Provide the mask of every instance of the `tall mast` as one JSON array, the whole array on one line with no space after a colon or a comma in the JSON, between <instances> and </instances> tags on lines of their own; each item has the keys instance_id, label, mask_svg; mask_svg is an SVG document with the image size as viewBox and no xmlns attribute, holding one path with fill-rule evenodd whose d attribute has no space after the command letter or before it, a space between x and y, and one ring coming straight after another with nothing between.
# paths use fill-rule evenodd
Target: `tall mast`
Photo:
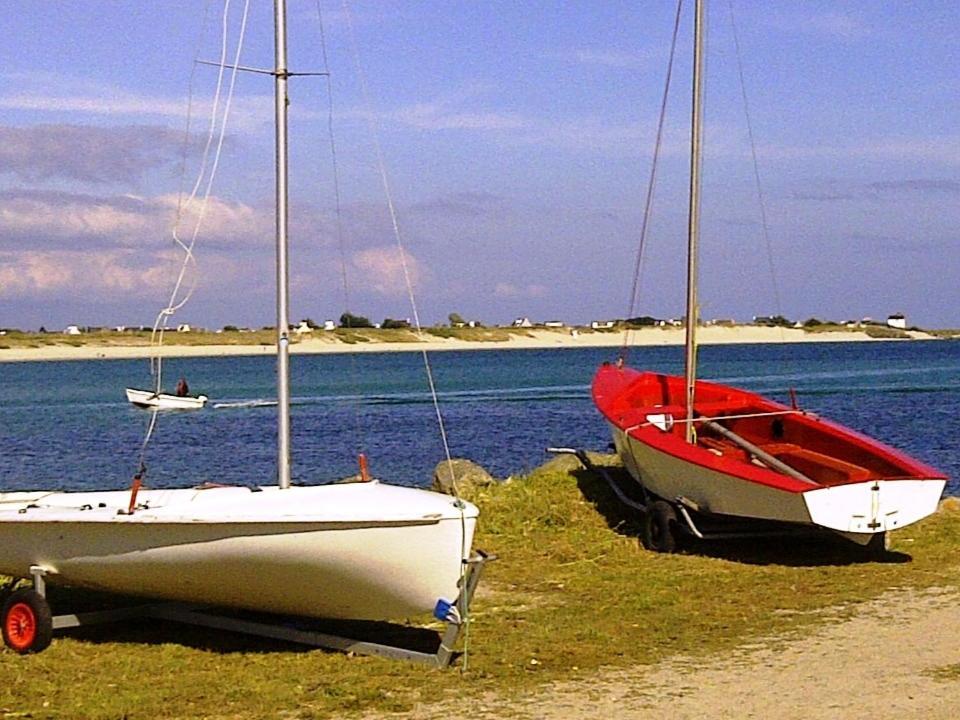
<instances>
[{"instance_id":1,"label":"tall mast","mask_svg":"<svg viewBox=\"0 0 960 720\"><path fill-rule=\"evenodd\" d=\"M277 386L278 408L278 450L277 461L278 485L282 490L290 486L290 403L289 380L289 327L288 230L287 112L288 98L287 93L286 0L275 0L275 113L276 135L276 211L277 317Z\"/></svg>"},{"instance_id":2,"label":"tall mast","mask_svg":"<svg viewBox=\"0 0 960 720\"><path fill-rule=\"evenodd\" d=\"M699 228L702 121L702 82L704 46L704 10L705 0L696 0L695 6L691 136L690 181L688 227L687 310L686 317L685 372L687 419L685 430L687 442L694 442L693 416L696 375L696 333L698 321L697 294L698 272L698 242Z\"/></svg>"}]
</instances>

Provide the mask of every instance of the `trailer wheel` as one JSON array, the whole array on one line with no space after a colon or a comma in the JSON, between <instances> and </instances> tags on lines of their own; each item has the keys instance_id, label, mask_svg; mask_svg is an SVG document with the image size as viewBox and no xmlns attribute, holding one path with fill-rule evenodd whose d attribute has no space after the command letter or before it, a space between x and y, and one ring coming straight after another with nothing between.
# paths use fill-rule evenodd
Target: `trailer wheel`
<instances>
[{"instance_id":1,"label":"trailer wheel","mask_svg":"<svg viewBox=\"0 0 960 720\"><path fill-rule=\"evenodd\" d=\"M649 506L643 521L641 541L645 548L654 552L671 553L676 550L676 514L673 507L667 502L660 500Z\"/></svg>"},{"instance_id":2,"label":"trailer wheel","mask_svg":"<svg viewBox=\"0 0 960 720\"><path fill-rule=\"evenodd\" d=\"M21 588L10 594L3 606L2 613L2 638L7 647L20 654L35 653L45 649L51 644L53 629L52 615L49 605L43 596L29 588Z\"/></svg>"}]
</instances>

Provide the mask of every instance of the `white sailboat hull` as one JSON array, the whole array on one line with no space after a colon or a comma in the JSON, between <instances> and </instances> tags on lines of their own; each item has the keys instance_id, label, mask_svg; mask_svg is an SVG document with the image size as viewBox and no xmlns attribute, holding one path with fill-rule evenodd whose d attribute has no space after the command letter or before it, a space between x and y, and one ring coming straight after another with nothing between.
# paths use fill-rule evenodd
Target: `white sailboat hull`
<instances>
[{"instance_id":1,"label":"white sailboat hull","mask_svg":"<svg viewBox=\"0 0 960 720\"><path fill-rule=\"evenodd\" d=\"M650 446L631 437L621 429L611 424L615 445L630 474L654 494L669 500L681 497L691 501L704 511L726 516L812 525L835 531L860 544L866 544L874 534L891 531L918 521L936 512L946 481L940 478L922 479L913 478L874 480L795 492L755 483L736 476L695 465Z\"/></svg>"},{"instance_id":2,"label":"white sailboat hull","mask_svg":"<svg viewBox=\"0 0 960 720\"><path fill-rule=\"evenodd\" d=\"M715 514L755 519L810 524L812 520L801 493L790 493L771 487L745 481L740 478L706 468L692 465L684 460L632 438L620 428L611 425L615 445L629 473L651 492L658 496L671 501L681 497L691 501L704 511Z\"/></svg>"},{"instance_id":3,"label":"white sailboat hull","mask_svg":"<svg viewBox=\"0 0 960 720\"><path fill-rule=\"evenodd\" d=\"M207 395L191 396L181 396L164 393L156 393L152 391L127 388L125 390L128 401L136 406L146 408L154 408L174 410L183 410L200 409L204 407L208 399Z\"/></svg>"},{"instance_id":4,"label":"white sailboat hull","mask_svg":"<svg viewBox=\"0 0 960 720\"><path fill-rule=\"evenodd\" d=\"M372 483L265 489L254 492L245 488L140 491L137 510L131 515L117 514L128 507L130 494L125 491L82 493L0 493L0 573L24 578L33 564L47 570L49 582L150 597L304 616L377 620L406 617L433 610L438 599L455 600L463 562L470 549L478 510L467 502L460 510L451 497L422 490Z\"/></svg>"}]
</instances>

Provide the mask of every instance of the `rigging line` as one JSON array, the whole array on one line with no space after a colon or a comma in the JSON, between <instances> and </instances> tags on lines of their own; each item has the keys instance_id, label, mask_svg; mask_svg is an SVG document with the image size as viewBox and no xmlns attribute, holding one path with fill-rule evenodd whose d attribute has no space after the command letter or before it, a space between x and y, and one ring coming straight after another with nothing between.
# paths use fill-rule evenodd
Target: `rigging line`
<instances>
[{"instance_id":1,"label":"rigging line","mask_svg":"<svg viewBox=\"0 0 960 720\"><path fill-rule=\"evenodd\" d=\"M222 113L219 137L199 210L189 243L185 249L187 254L184 261L175 291L171 297L171 304L166 310L166 315L171 315L185 305L195 291L197 278L194 274L192 286L183 297L175 303L176 293L182 283L188 261L195 265L195 257L193 251L209 205L209 200L221 157L237 79L240 72L238 65L242 51L249 8L250 0L245 0L244 8L235 55L235 61L231 73L227 96ZM193 194L190 201L195 200Z\"/></svg>"},{"instance_id":2,"label":"rigging line","mask_svg":"<svg viewBox=\"0 0 960 720\"><path fill-rule=\"evenodd\" d=\"M380 141L379 120L377 113L371 111L369 119L380 177L386 200L400 262L415 324L418 339L423 340L423 333L402 238L399 222ZM446 459L451 473L451 481L456 493L456 485L448 441L429 358L426 351L421 351ZM355 65L365 102L371 107L369 90L364 72L359 60L359 54L355 37L352 15L347 0L342 0L351 34Z\"/></svg>"},{"instance_id":3,"label":"rigging line","mask_svg":"<svg viewBox=\"0 0 960 720\"><path fill-rule=\"evenodd\" d=\"M178 197L177 211L172 230L172 240L184 253L179 274L172 291L167 307L162 309L155 320L151 336L151 345L162 346L169 316L174 312L170 308L174 305L188 264L192 258L191 248L180 238L179 232L185 208L192 206L206 173L218 118L228 46L228 23L231 0L224 0L224 6L221 18L221 36L220 67L218 72L207 135L197 176L188 198L184 202L182 192ZM162 387L162 357L158 354L152 367L155 377L155 392L159 393ZM196 67L197 54L194 60L191 78ZM192 104L188 109L188 119L192 114ZM188 101L192 102L192 91Z\"/></svg>"},{"instance_id":4,"label":"rigging line","mask_svg":"<svg viewBox=\"0 0 960 720\"><path fill-rule=\"evenodd\" d=\"M661 148L668 98L674 63L682 6L682 0L678 0L664 89L659 116L654 152L646 196L642 223L627 316L628 320L633 317L640 287L640 278L649 222L652 211L652 202L656 180L656 175ZM628 323L624 332L624 339L619 356L619 364L625 364L627 359L631 330Z\"/></svg>"},{"instance_id":5,"label":"rigging line","mask_svg":"<svg viewBox=\"0 0 960 720\"><path fill-rule=\"evenodd\" d=\"M736 54L738 73L747 129L751 152L753 170L761 216L763 236L767 252L767 256L778 316L783 317L780 293L769 230L765 198L762 187L753 129L746 88L740 45L732 0L728 0L729 14ZM782 324L780 328L781 341L786 341Z\"/></svg>"},{"instance_id":6,"label":"rigging line","mask_svg":"<svg viewBox=\"0 0 960 720\"><path fill-rule=\"evenodd\" d=\"M328 104L327 123L332 170L335 205L335 221L340 263L342 292L345 312L351 315L351 307L347 265L346 246L344 234L342 212L342 200L338 158L334 130L333 88L328 56L326 37L320 0L316 0L316 6L321 54L326 82ZM352 401L354 413L355 435L358 453L365 452L366 445L361 414L360 390L358 361L355 353L350 353L352 394L356 397Z\"/></svg>"},{"instance_id":7,"label":"rigging line","mask_svg":"<svg viewBox=\"0 0 960 720\"><path fill-rule=\"evenodd\" d=\"M379 138L379 119L376 112L371 112L369 120L380 174L392 224L400 261L415 323L418 340L423 340L423 332L402 240L399 223ZM461 531L461 545L460 588L465 587L466 575L466 557L470 549L467 545L465 506L460 497L450 451L448 439L427 350L421 350L422 357L440 434L452 488L459 511ZM352 16L348 0L342 0L349 30L354 62L365 103L373 110L369 90L360 60ZM461 609L465 626L465 638L463 662L460 672L466 672L469 660L468 652L470 627L469 601L465 601L465 607Z\"/></svg>"},{"instance_id":8,"label":"rigging line","mask_svg":"<svg viewBox=\"0 0 960 720\"><path fill-rule=\"evenodd\" d=\"M162 356L159 351L167 325L168 319L190 299L196 287L197 277L194 273L192 286L180 301L176 302L188 266L197 264L193 252L205 215L221 155L238 75L238 70L249 12L250 0L245 0L234 61L223 112L220 121L220 131L204 194L189 244L184 243L178 234L182 205L178 206L178 212L173 231L173 238L185 253L178 276L167 307L161 310L156 319L151 337L151 344L157 341L155 391L158 395L162 387ZM207 156L215 132L228 42L228 24L230 0L225 0L222 24L223 28L221 42L221 66L219 70L214 103L211 109L211 122L204 157L198 177L186 205L193 203L206 171ZM139 463L142 473L145 467L145 454L157 423L159 408L154 408L141 448Z\"/></svg>"},{"instance_id":9,"label":"rigging line","mask_svg":"<svg viewBox=\"0 0 960 720\"><path fill-rule=\"evenodd\" d=\"M197 33L194 49L194 55L188 84L187 111L182 143L180 159L178 167L179 185L177 193L177 204L174 219L174 228L182 215L185 191L186 170L193 120L193 106L196 72L201 49L202 40L205 34L212 0L208 0L204 4L203 14ZM160 382L158 376L161 370L162 362L159 356L150 356L150 367L151 375L154 379L154 391L160 393ZM150 338L152 345L156 329L156 324Z\"/></svg>"}]
</instances>

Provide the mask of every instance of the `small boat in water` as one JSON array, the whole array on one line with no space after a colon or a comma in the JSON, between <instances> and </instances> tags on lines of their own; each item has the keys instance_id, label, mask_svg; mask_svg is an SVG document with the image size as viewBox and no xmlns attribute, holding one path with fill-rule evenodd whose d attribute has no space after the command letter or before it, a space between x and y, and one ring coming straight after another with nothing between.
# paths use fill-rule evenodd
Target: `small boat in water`
<instances>
[{"instance_id":1,"label":"small boat in water","mask_svg":"<svg viewBox=\"0 0 960 720\"><path fill-rule=\"evenodd\" d=\"M134 405L141 408L155 408L163 410L188 410L203 409L208 399L207 395L186 396L129 388L125 389L127 400Z\"/></svg>"},{"instance_id":2,"label":"small boat in water","mask_svg":"<svg viewBox=\"0 0 960 720\"><path fill-rule=\"evenodd\" d=\"M621 361L601 365L592 383L593 402L611 426L616 449L630 475L639 483L646 498L643 535L646 546L665 552L674 548L674 531L680 519L697 535L691 512L722 520L758 520L832 530L857 543L883 550L887 531L901 528L935 512L946 482L946 475L877 441L812 414L733 387L701 381L696 378L697 290L697 244L699 227L704 25L702 0L697 0L695 12L688 246L685 370L684 377L632 370Z\"/></svg>"}]
</instances>

